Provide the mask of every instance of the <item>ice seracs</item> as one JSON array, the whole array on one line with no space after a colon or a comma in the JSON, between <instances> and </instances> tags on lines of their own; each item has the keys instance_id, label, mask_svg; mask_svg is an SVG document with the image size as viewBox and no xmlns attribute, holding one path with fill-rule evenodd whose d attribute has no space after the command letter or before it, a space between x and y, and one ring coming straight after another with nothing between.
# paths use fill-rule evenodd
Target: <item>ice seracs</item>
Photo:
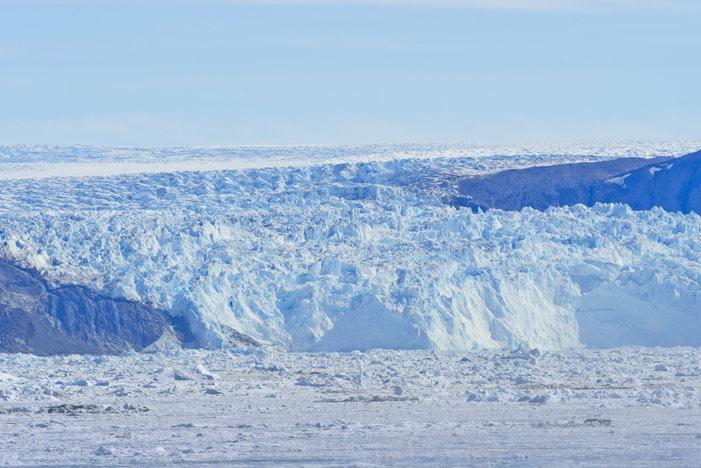
<instances>
[{"instance_id":1,"label":"ice seracs","mask_svg":"<svg viewBox=\"0 0 701 468\"><path fill-rule=\"evenodd\" d=\"M636 212L624 205L604 204L534 210L473 212L445 202L456 195L463 175L503 168L511 162L548 161L546 154L512 159L504 157L411 159L220 171L145 174L108 177L5 181L0 188L0 256L39 270L54 284L81 284L111 296L133 300L164 311L186 323L198 345L214 348L248 339L302 351L345 351L381 348L461 350L526 346L548 349L626 345L701 345L701 294L701 251L695 247L701 235L701 218L695 214L676 214L657 209ZM551 161L572 162L578 158L550 156Z\"/></svg>"}]
</instances>

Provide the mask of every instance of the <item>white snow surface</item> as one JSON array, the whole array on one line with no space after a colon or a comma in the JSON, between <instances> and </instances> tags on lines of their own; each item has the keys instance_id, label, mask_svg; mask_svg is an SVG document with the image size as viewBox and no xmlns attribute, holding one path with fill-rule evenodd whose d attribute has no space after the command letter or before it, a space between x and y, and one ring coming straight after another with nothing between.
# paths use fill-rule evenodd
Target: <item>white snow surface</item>
<instances>
[{"instance_id":1,"label":"white snow surface","mask_svg":"<svg viewBox=\"0 0 701 468\"><path fill-rule=\"evenodd\" d=\"M629 345L672 346L701 346L701 217L659 211L635 212L622 205L579 206L515 212L459 210L444 202L461 176L513 167L605 159L622 155L668 154L648 147L583 154L575 151L551 153L526 150L509 155L442 147L262 148L227 150L146 150L12 147L0 149L0 173L11 174L18 164L71 162L91 170L123 153L128 163L145 151L159 170L176 157L190 172L136 171L147 173L89 177L47 177L41 170L34 179L9 176L0 185L0 256L38 269L53 282L82 284L113 296L141 301L187 318L202 346L213 348L226 344L229 327L267 343L298 351L345 351L377 348L455 350L513 348L522 345L548 350ZM228 161L222 151L230 156L228 162L255 161L249 168L203 171L213 159ZM295 164L277 164L282 154Z\"/></svg>"},{"instance_id":2,"label":"white snow surface","mask_svg":"<svg viewBox=\"0 0 701 468\"><path fill-rule=\"evenodd\" d=\"M625 187L625 180L631 175L630 173L620 176L608 179L607 180L606 182L618 185ZM650 169L650 174L654 176L653 168Z\"/></svg>"}]
</instances>

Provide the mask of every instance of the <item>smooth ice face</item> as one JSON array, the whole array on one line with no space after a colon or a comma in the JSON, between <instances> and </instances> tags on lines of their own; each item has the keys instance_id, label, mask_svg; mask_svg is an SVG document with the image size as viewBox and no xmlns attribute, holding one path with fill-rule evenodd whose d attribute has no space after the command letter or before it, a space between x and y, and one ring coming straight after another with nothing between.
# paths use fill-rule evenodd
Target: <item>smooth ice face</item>
<instances>
[{"instance_id":1,"label":"smooth ice face","mask_svg":"<svg viewBox=\"0 0 701 468\"><path fill-rule=\"evenodd\" d=\"M463 175L534 162L563 162L604 159L590 156L540 156L417 159L203 172L178 172L104 177L6 181L0 192L0 256L37 268L57 283L79 283L113 296L141 301L186 318L203 346L216 347L225 343L229 328L289 349L336 351L377 348L460 350L528 346L545 349L632 344L701 346L701 297L701 251L696 244L701 235L701 217L670 213L657 209L637 213L622 205L579 206L514 212L494 210L476 213L445 204Z\"/></svg>"}]
</instances>

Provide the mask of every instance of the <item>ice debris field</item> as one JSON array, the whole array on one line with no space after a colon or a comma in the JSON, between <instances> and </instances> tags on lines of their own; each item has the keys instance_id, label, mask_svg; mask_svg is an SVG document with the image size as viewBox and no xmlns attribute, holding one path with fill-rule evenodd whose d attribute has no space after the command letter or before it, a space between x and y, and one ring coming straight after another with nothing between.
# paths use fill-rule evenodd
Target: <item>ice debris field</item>
<instances>
[{"instance_id":1,"label":"ice debris field","mask_svg":"<svg viewBox=\"0 0 701 468\"><path fill-rule=\"evenodd\" d=\"M701 451L701 352L696 348L620 348L541 353L536 351L446 353L376 350L364 353L279 353L261 349L249 352L191 350L121 356L62 356L0 355L0 396L0 464L30 466L82 466L173 465L291 467L474 466L543 467L582 466L697 467Z\"/></svg>"}]
</instances>

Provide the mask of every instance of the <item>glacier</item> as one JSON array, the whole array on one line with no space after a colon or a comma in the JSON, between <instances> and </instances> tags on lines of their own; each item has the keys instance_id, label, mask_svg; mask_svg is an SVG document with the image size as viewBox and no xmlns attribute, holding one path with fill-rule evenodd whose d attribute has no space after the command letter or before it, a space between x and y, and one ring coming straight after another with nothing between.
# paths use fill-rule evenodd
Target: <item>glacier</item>
<instances>
[{"instance_id":1,"label":"glacier","mask_svg":"<svg viewBox=\"0 0 701 468\"><path fill-rule=\"evenodd\" d=\"M8 175L0 186L0 257L21 266L35 268L53 285L83 285L106 295L143 303L186 321L202 347L215 348L228 345L232 334L243 333L258 341L294 351L347 351L380 348L453 351L529 347L551 350L630 345L663 346L701 346L701 219L697 214L670 213L658 208L640 212L620 204L579 205L514 211L463 209L446 201L460 194L460 182L466 176L534 165L600 161L620 156L620 152L561 153L471 154L470 150L429 148L417 156L414 149L344 149L338 161L328 148L316 159L306 157L316 149L280 151L286 164L260 162L258 166L203 171L161 170L169 158L152 153L158 171L76 177L13 177L25 148L14 148L0 173ZM66 150L43 149L36 163L51 165L65 159ZM77 158L76 164L95 164L89 173L99 173L99 162ZM653 150L633 153L650 157L669 154ZM264 149L242 150L253 161ZM73 153L90 155L90 149L79 148Z\"/></svg>"}]
</instances>

